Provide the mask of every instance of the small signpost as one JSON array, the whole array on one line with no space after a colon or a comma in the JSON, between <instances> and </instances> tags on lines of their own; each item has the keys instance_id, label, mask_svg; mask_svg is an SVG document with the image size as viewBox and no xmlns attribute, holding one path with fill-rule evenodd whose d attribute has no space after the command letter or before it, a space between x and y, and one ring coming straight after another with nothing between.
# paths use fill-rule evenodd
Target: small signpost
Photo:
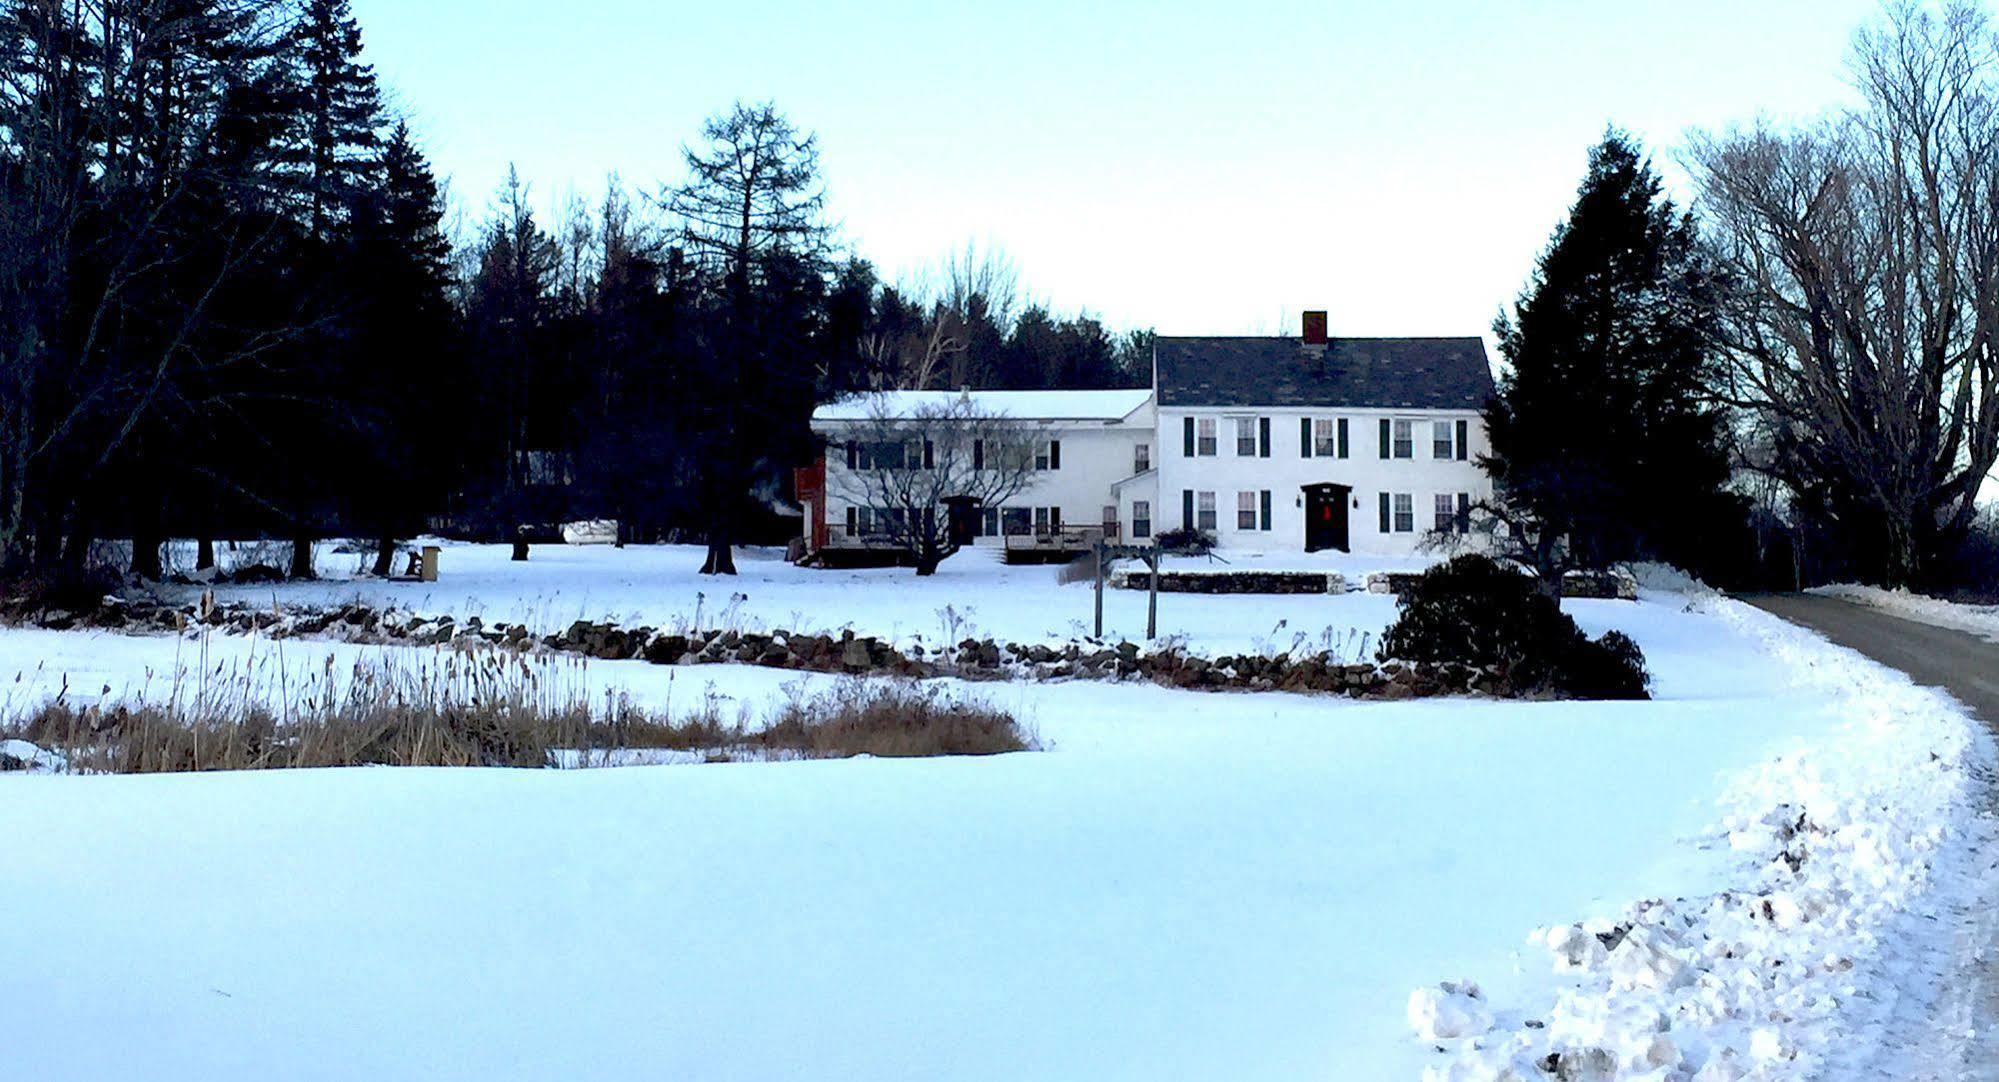
<instances>
[{"instance_id":1,"label":"small signpost","mask_svg":"<svg viewBox=\"0 0 1999 1082\"><path fill-rule=\"evenodd\" d=\"M1118 559L1136 559L1145 563L1149 571L1149 590L1146 637L1148 641L1156 638L1160 551L1156 545L1122 545L1099 541L1094 546L1096 567L1095 590L1095 636L1102 639L1104 633L1104 597L1105 583L1109 562Z\"/></svg>"}]
</instances>

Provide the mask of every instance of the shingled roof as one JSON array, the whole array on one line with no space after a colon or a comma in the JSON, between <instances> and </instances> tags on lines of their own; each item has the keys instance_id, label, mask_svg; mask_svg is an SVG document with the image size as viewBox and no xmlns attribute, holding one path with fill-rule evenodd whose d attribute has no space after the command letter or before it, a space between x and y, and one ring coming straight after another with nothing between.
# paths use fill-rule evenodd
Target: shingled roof
<instances>
[{"instance_id":1,"label":"shingled roof","mask_svg":"<svg viewBox=\"0 0 1999 1082\"><path fill-rule=\"evenodd\" d=\"M1484 344L1480 338L1333 338L1321 352L1289 337L1159 337L1156 341L1158 404L1163 408L1318 407L1349 408L1475 409L1483 406L1495 388Z\"/></svg>"}]
</instances>

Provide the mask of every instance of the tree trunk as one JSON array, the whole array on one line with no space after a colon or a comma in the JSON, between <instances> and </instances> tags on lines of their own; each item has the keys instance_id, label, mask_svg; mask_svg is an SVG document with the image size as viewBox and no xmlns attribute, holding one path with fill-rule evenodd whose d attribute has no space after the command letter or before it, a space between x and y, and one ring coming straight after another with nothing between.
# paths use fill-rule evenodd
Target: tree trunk
<instances>
[{"instance_id":1,"label":"tree trunk","mask_svg":"<svg viewBox=\"0 0 1999 1082\"><path fill-rule=\"evenodd\" d=\"M517 537L514 542L511 558L513 562L527 562L529 558L529 543L525 537Z\"/></svg>"},{"instance_id":2,"label":"tree trunk","mask_svg":"<svg viewBox=\"0 0 1999 1082\"><path fill-rule=\"evenodd\" d=\"M706 559L700 571L704 575L725 575L734 576L738 574L733 557L733 525L727 512L718 512L711 520L708 533Z\"/></svg>"},{"instance_id":3,"label":"tree trunk","mask_svg":"<svg viewBox=\"0 0 1999 1082\"><path fill-rule=\"evenodd\" d=\"M95 541L95 537L89 529L81 524L80 519L70 532L62 554L62 568L67 573L79 573L87 568L89 561L89 552Z\"/></svg>"},{"instance_id":4,"label":"tree trunk","mask_svg":"<svg viewBox=\"0 0 1999 1082\"><path fill-rule=\"evenodd\" d=\"M384 578L392 577L393 572L393 560L398 548L397 541L393 536L383 535L378 542L377 551L372 573L375 577Z\"/></svg>"},{"instance_id":5,"label":"tree trunk","mask_svg":"<svg viewBox=\"0 0 1999 1082\"><path fill-rule=\"evenodd\" d=\"M720 540L718 534L712 533L707 548L707 556L700 573L704 575L726 575L733 576L738 574L733 558L733 547L725 540Z\"/></svg>"},{"instance_id":6,"label":"tree trunk","mask_svg":"<svg viewBox=\"0 0 1999 1082\"><path fill-rule=\"evenodd\" d=\"M212 569L216 566L215 546L212 537L204 536L198 539L196 571L204 571Z\"/></svg>"},{"instance_id":7,"label":"tree trunk","mask_svg":"<svg viewBox=\"0 0 1999 1082\"><path fill-rule=\"evenodd\" d=\"M292 558L289 576L294 579L307 580L315 578L313 555L314 538L307 532L294 533Z\"/></svg>"},{"instance_id":8,"label":"tree trunk","mask_svg":"<svg viewBox=\"0 0 1999 1082\"><path fill-rule=\"evenodd\" d=\"M132 544L130 571L133 576L146 581L158 581L164 577L162 554L163 540L154 529L135 529Z\"/></svg>"}]
</instances>

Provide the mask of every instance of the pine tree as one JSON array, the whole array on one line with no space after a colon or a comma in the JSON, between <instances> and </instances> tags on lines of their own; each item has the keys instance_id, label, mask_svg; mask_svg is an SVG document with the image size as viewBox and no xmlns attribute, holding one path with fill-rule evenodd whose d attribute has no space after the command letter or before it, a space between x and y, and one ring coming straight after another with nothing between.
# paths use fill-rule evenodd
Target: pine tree
<instances>
[{"instance_id":1,"label":"pine tree","mask_svg":"<svg viewBox=\"0 0 1999 1082\"><path fill-rule=\"evenodd\" d=\"M444 208L440 188L406 124L398 123L383 151L373 193L356 216L353 356L346 393L357 416L354 460L363 466L352 487L359 516L378 540L374 574L391 575L397 542L420 529L426 511L442 505L468 433L479 426L465 393L451 292L450 244L443 231Z\"/></svg>"},{"instance_id":2,"label":"pine tree","mask_svg":"<svg viewBox=\"0 0 1999 1082\"><path fill-rule=\"evenodd\" d=\"M379 90L372 67L361 62L362 40L359 23L352 15L348 0L306 0L291 38L297 68L300 129L293 159L306 202L307 222L311 235L324 241L367 195L380 143L381 109Z\"/></svg>"},{"instance_id":3,"label":"pine tree","mask_svg":"<svg viewBox=\"0 0 1999 1082\"><path fill-rule=\"evenodd\" d=\"M1485 415L1492 451L1482 462L1497 486L1496 513L1553 590L1568 566L1600 567L1611 561L1644 557L1698 564L1701 533L1740 520L1740 506L1723 492L1729 473L1723 418L1709 397L1716 282L1700 250L1693 222L1664 197L1659 177L1628 137L1614 130L1592 151L1587 175L1566 223L1558 227L1511 319L1501 316L1495 328L1508 369Z\"/></svg>"}]
</instances>

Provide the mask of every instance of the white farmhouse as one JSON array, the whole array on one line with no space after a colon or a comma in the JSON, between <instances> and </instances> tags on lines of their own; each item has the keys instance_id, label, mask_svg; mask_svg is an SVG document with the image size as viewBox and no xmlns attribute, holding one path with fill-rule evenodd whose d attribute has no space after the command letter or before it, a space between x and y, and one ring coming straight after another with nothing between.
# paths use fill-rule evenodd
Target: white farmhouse
<instances>
[{"instance_id":1,"label":"white farmhouse","mask_svg":"<svg viewBox=\"0 0 1999 1082\"><path fill-rule=\"evenodd\" d=\"M809 552L860 554L882 545L875 517L892 511L856 505L851 473L863 451L848 438L873 416L908 417L969 393L978 412L1032 428L1036 439L1035 478L1017 497L977 515L977 543L1008 547L1009 555L1050 557L1081 552L1099 538L1141 543L1165 531L1191 528L1212 534L1222 549L1403 555L1415 551L1429 531L1466 529L1469 508L1491 491L1476 461L1487 445L1479 411L1494 389L1484 344L1480 338L1328 338L1324 313L1311 312L1301 337L1161 337L1156 342L1150 390L887 392L822 406L812 424L830 450L821 464L800 473L799 496L806 509Z\"/></svg>"}]
</instances>

